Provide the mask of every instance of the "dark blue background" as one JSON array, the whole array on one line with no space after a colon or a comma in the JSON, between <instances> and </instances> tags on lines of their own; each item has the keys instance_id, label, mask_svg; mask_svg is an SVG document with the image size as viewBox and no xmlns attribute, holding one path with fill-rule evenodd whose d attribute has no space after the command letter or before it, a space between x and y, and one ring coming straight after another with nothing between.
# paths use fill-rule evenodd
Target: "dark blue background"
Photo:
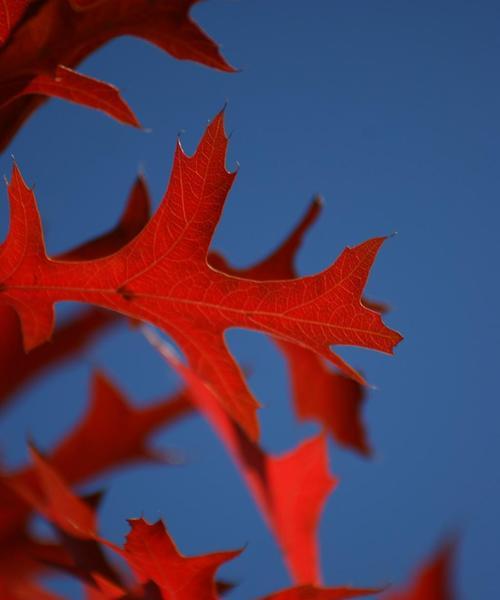
<instances>
[{"instance_id":1,"label":"dark blue background","mask_svg":"<svg viewBox=\"0 0 500 600\"><path fill-rule=\"evenodd\" d=\"M372 585L404 580L446 534L457 530L461 536L457 574L461 598L472 600L497 597L500 552L498 508L500 504L498 374L499 319L498 314L500 91L498 72L500 11L499 2L350 0L329 2L213 0L195 7L194 16L222 46L228 59L243 71L232 76L173 59L137 39L117 39L84 63L82 71L117 84L150 133L121 126L96 112L53 100L32 118L10 147L28 182L36 187L50 252L56 253L105 230L115 222L136 172L144 169L157 205L167 183L177 133L181 130L184 147L192 152L208 119L228 100L227 123L232 134L229 165L242 165L213 245L242 266L266 254L287 233L315 191L325 195L325 211L300 254L299 271L304 274L324 269L344 247L376 235L400 232L383 249L368 286L370 296L388 301L394 308L387 321L406 335L394 358L349 348L343 351L379 389L371 393L365 416L377 456L369 462L333 447L331 467L343 480L328 504L321 525L322 562L327 582ZM197 417L159 435L155 443L182 451L189 461L184 467L140 467L103 480L109 491L102 510L102 532L119 542L127 529L125 519L130 516L163 517L183 552L196 553L249 544L242 557L223 570L225 575L242 583L230 598L247 599L288 584L280 555L232 465L207 425ZM30 434L43 449L51 446L77 418L86 403L91 367L102 366L136 402L158 399L175 385L173 376L139 335L124 327L101 341L68 369L57 371L26 392L0 420L1 447L10 465L24 461L26 435ZM274 451L283 451L316 429L293 422L283 362L268 341L256 333L230 332L230 344L241 362L252 367L251 385L266 408L261 411L264 445ZM7 152L1 159L1 172L9 173L12 161ZM1 205L2 231L7 229L6 200Z\"/></svg>"}]
</instances>

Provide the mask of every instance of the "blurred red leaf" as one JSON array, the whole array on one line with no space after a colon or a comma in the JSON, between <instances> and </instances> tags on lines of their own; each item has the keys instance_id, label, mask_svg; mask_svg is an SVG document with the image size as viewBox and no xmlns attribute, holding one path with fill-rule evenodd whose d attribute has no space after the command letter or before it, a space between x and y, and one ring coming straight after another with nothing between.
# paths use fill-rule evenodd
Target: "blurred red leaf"
<instances>
[{"instance_id":1,"label":"blurred red leaf","mask_svg":"<svg viewBox=\"0 0 500 600\"><path fill-rule=\"evenodd\" d=\"M72 70L87 56L112 39L125 35L132 35L149 41L178 59L188 59L225 71L233 70L220 54L217 45L189 18L189 10L199 0L103 0L99 1L43 0L33 3L29 10L27 0L3 0L0 5L0 149L4 148L30 114L50 95L100 110L124 123L139 126L138 121L115 87Z\"/></svg>"},{"instance_id":2,"label":"blurred red leaf","mask_svg":"<svg viewBox=\"0 0 500 600\"><path fill-rule=\"evenodd\" d=\"M390 353L402 337L384 325L379 314L362 306L361 295L374 260L385 238L376 238L343 252L334 264L319 274L289 281L252 281L230 276L215 270L207 264L208 248L235 175L225 170L226 141L222 112L210 124L194 155L189 158L178 145L169 187L159 209L140 234L126 246L111 256L95 260L72 262L49 259L46 254L40 220L34 195L25 185L16 166L9 188L11 207L11 227L0 253L0 298L15 308L21 320L25 345L28 350L47 340L53 329L53 303L65 300L92 303L156 325L171 335L181 347L196 372L210 384L227 413L254 439L258 436L257 403L248 389L240 371L224 342L224 330L233 327L244 327L260 331L303 346L327 358L358 381L363 381L360 375L330 349L330 345L356 345Z\"/></svg>"},{"instance_id":3,"label":"blurred red leaf","mask_svg":"<svg viewBox=\"0 0 500 600\"><path fill-rule=\"evenodd\" d=\"M217 571L222 564L240 555L241 550L212 553L201 556L186 557L181 554L160 520L152 525L141 519L128 520L132 528L126 539L123 555L141 582L154 581L162 591L164 598L170 600L217 600L217 590L214 578Z\"/></svg>"}]
</instances>

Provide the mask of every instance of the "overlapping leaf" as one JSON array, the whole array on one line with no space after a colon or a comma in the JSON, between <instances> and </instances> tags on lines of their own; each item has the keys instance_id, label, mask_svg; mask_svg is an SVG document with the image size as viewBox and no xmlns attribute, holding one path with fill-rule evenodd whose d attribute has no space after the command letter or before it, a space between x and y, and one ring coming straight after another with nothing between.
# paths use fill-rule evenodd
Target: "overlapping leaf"
<instances>
[{"instance_id":1,"label":"overlapping leaf","mask_svg":"<svg viewBox=\"0 0 500 600\"><path fill-rule=\"evenodd\" d=\"M233 327L246 327L298 344L328 359L360 382L362 377L330 349L331 345L356 345L390 353L402 337L384 325L379 314L361 304L361 295L373 262L385 238L376 238L344 251L334 264L319 274L289 281L254 281L231 276L215 270L206 263L209 246L235 175L225 169L226 140L222 112L210 124L194 155L189 158L178 145L169 187L159 209L141 233L126 246L111 256L96 260L73 262L50 259L46 254L39 214L33 193L26 186L15 167L10 185L11 227L0 253L0 300L14 306L21 320L25 345L28 350L47 340L53 329L55 301L71 300L95 304L156 325L173 337L183 350L195 371L212 387L225 410L253 439L259 435L256 411L258 407L224 341L224 330Z\"/></svg>"}]
</instances>

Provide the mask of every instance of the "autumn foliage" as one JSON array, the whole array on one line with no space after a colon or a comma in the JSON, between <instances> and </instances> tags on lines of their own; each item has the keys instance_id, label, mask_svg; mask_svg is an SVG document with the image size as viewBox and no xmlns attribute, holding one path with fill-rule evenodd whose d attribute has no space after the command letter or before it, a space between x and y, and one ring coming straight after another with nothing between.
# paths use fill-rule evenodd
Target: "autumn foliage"
<instances>
[{"instance_id":1,"label":"autumn foliage","mask_svg":"<svg viewBox=\"0 0 500 600\"><path fill-rule=\"evenodd\" d=\"M20 470L0 473L0 599L5 600L53 600L59 597L43 588L43 576L60 571L80 581L88 600L125 599L216 600L235 585L219 578L218 568L238 557L244 548L219 549L217 540L200 556L185 556L164 523L131 518L129 536L119 544L101 537L98 516L99 496L81 497L73 487L136 461L168 461L170 455L152 451L149 441L154 432L199 412L222 442L278 544L291 577L290 589L269 592L267 600L335 600L376 595L387 600L453 600L449 576L453 545L444 546L401 591L390 586L384 576L362 588L324 587L319 565L318 526L324 504L338 484L328 465L328 439L368 458L372 452L362 415L366 387L364 377L331 348L337 346L357 346L391 354L402 337L382 322L387 305L364 298L364 288L384 238L377 237L347 249L321 273L298 278L293 262L309 228L321 213L321 200L316 197L291 233L265 260L242 270L232 266L230 260L211 251L211 241L236 174L228 171L225 162L228 141L222 111L211 121L191 157L177 143L167 191L153 216L145 179L137 179L117 224L106 234L57 256L48 256L37 200L14 163L8 186L10 221L8 235L0 247L0 325L1 405L15 401L17 392L51 369L59 369L121 321L127 323L148 340L183 382L183 391L139 409L102 370L94 372L87 412L55 447L42 451L30 445L31 462ZM139 127L139 121L114 86L78 73L75 69L86 56L116 36L131 35L147 40L178 59L189 59L229 73L233 71L211 39L190 19L189 10L196 0L6 0L0 4L0 146L4 149L32 112L49 97L60 97L104 112L126 124ZM259 444L259 403L248 387L246 375L225 344L224 333L233 326L265 333L277 346L287 364L297 419L316 421L320 432L282 455L271 454ZM54 305L65 300L89 305L61 325L54 322ZM53 528L53 536L46 538L32 532L31 517L40 514ZM176 342L184 356L180 357L165 336Z\"/></svg>"}]
</instances>

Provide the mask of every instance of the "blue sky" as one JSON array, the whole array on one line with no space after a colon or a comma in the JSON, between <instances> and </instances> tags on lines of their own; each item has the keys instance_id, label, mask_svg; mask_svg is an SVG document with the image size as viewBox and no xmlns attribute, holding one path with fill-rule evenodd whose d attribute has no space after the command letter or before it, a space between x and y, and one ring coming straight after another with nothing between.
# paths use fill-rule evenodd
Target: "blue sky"
<instances>
[{"instance_id":1,"label":"blue sky","mask_svg":"<svg viewBox=\"0 0 500 600\"><path fill-rule=\"evenodd\" d=\"M229 166L241 165L213 245L241 266L263 256L280 241L317 191L325 197L324 214L309 236L298 260L301 275L319 271L333 260L345 245L398 231L381 252L368 286L369 295L392 304L387 321L406 336L393 358L351 348L341 351L375 383L365 414L376 456L368 462L332 446L330 464L342 483L329 502L321 523L322 563L327 582L366 585L403 581L450 531L461 534L456 576L461 599L495 598L500 561L500 479L497 463L500 448L498 395L499 295L500 85L498 75L500 8L497 2L332 1L328 2L211 0L196 7L193 15L222 46L226 57L242 71L233 76L175 60L139 40L120 38L84 62L81 71L117 84L149 132L124 127L95 112L58 101L50 101L29 121L0 160L2 173L9 173L13 152L28 182L36 187L50 252L57 253L108 228L115 222L136 173L144 170L157 206L167 182L178 132L187 151L193 151L208 119L228 100L227 123L231 136ZM131 516L163 517L180 546L187 554L249 544L243 556L223 572L241 584L230 598L248 599L286 585L288 580L276 547L221 446L201 419L195 418L158 436L157 445L177 448L189 459L185 467L139 467L102 481L109 489L102 511L103 532L118 541L126 530L125 519ZM92 366L102 367L138 404L164 395L176 382L153 351L134 333L123 327L101 341L67 369L56 372L22 394L16 406L1 416L0 429L3 453L12 465L24 460L27 433L45 448L58 439L84 408ZM316 430L296 423L291 415L285 369L275 349L259 334L236 331L229 335L230 346L243 364L252 366L251 387L266 406L261 412L265 447L282 452ZM2 233L7 229L6 200L0 210Z\"/></svg>"}]
</instances>

